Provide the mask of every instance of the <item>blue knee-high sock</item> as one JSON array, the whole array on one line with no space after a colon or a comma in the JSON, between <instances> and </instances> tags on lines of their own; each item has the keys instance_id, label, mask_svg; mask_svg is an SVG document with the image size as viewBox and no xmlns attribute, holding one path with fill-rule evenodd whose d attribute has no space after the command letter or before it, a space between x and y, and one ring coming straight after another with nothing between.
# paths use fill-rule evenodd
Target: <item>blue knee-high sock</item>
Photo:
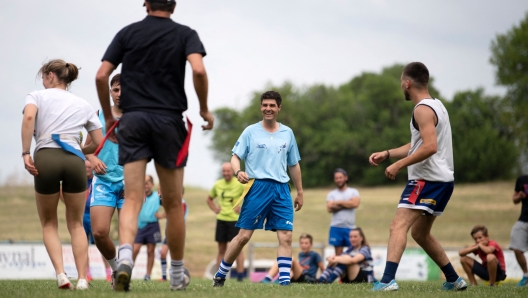
<instances>
[{"instance_id":1,"label":"blue knee-high sock","mask_svg":"<svg viewBox=\"0 0 528 298\"><path fill-rule=\"evenodd\" d=\"M290 272L292 264L292 258L290 257L277 257L277 261L279 269L279 279L280 285L284 286L290 284Z\"/></svg>"},{"instance_id":2,"label":"blue knee-high sock","mask_svg":"<svg viewBox=\"0 0 528 298\"><path fill-rule=\"evenodd\" d=\"M166 275L167 267L167 263L166 259L160 259L161 265L161 269L162 279L166 280L167 278L167 273Z\"/></svg>"},{"instance_id":3,"label":"blue knee-high sock","mask_svg":"<svg viewBox=\"0 0 528 298\"><path fill-rule=\"evenodd\" d=\"M327 280L328 283L331 283L341 276L347 270L347 266L342 264L338 264L331 273Z\"/></svg>"},{"instance_id":4,"label":"blue knee-high sock","mask_svg":"<svg viewBox=\"0 0 528 298\"><path fill-rule=\"evenodd\" d=\"M395 279L395 275L399 264L394 262L388 261L387 260L383 276L380 282L383 283L388 283L394 279Z\"/></svg>"},{"instance_id":5,"label":"blue knee-high sock","mask_svg":"<svg viewBox=\"0 0 528 298\"><path fill-rule=\"evenodd\" d=\"M455 270L454 269L451 263L450 262L444 266L440 268L444 274L447 282L455 282L458 278L459 277Z\"/></svg>"},{"instance_id":6,"label":"blue knee-high sock","mask_svg":"<svg viewBox=\"0 0 528 298\"><path fill-rule=\"evenodd\" d=\"M327 267L321 275L318 280L320 282L326 281L332 273L333 272L333 268L329 267Z\"/></svg>"},{"instance_id":7,"label":"blue knee-high sock","mask_svg":"<svg viewBox=\"0 0 528 298\"><path fill-rule=\"evenodd\" d=\"M232 264L226 263L223 259L216 274L215 273L215 277L219 277L223 279L225 279L231 268Z\"/></svg>"}]
</instances>

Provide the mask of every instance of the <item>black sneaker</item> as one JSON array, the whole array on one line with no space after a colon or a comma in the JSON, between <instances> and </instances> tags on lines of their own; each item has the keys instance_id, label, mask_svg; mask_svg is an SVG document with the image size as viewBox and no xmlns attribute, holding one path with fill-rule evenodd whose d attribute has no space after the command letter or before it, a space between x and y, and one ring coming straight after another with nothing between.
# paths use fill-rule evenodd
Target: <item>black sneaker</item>
<instances>
[{"instance_id":1,"label":"black sneaker","mask_svg":"<svg viewBox=\"0 0 528 298\"><path fill-rule=\"evenodd\" d=\"M218 277L214 277L213 280L212 286L215 287L223 287L225 282L225 278Z\"/></svg>"},{"instance_id":2,"label":"black sneaker","mask_svg":"<svg viewBox=\"0 0 528 298\"><path fill-rule=\"evenodd\" d=\"M132 264L128 261L125 260L121 262L117 269L115 273L115 275L114 290L118 292L129 291L132 271Z\"/></svg>"}]
</instances>

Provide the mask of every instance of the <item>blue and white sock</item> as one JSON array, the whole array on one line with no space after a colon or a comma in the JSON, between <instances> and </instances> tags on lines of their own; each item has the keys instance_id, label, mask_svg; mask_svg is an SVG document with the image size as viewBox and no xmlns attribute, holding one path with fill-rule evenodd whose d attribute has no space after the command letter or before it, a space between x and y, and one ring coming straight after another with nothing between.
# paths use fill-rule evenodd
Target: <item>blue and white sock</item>
<instances>
[{"instance_id":1,"label":"blue and white sock","mask_svg":"<svg viewBox=\"0 0 528 298\"><path fill-rule=\"evenodd\" d=\"M166 280L167 278L167 273L166 275L167 269L167 263L166 259L160 259L161 265L161 269L162 279Z\"/></svg>"},{"instance_id":2,"label":"blue and white sock","mask_svg":"<svg viewBox=\"0 0 528 298\"><path fill-rule=\"evenodd\" d=\"M119 257L118 261L118 265L120 265L122 261L126 261L130 262L131 265L133 265L132 254L133 256L133 249L132 245L128 244L124 244L120 246L118 252Z\"/></svg>"},{"instance_id":3,"label":"blue and white sock","mask_svg":"<svg viewBox=\"0 0 528 298\"><path fill-rule=\"evenodd\" d=\"M226 263L223 259L216 274L215 273L215 277L219 277L223 279L225 279L231 268L232 264L232 263L230 264Z\"/></svg>"},{"instance_id":4,"label":"blue and white sock","mask_svg":"<svg viewBox=\"0 0 528 298\"><path fill-rule=\"evenodd\" d=\"M333 271L333 268L329 267L325 269L319 278L318 281L323 282L321 281L325 281L329 278Z\"/></svg>"},{"instance_id":5,"label":"blue and white sock","mask_svg":"<svg viewBox=\"0 0 528 298\"><path fill-rule=\"evenodd\" d=\"M292 258L290 257L277 257L277 261L279 269L279 281L281 286L289 285L290 283L290 272L292 264Z\"/></svg>"},{"instance_id":6,"label":"blue and white sock","mask_svg":"<svg viewBox=\"0 0 528 298\"><path fill-rule=\"evenodd\" d=\"M344 274L344 270L346 270L346 265L338 264L331 273L329 277L327 278L327 282L331 283Z\"/></svg>"},{"instance_id":7,"label":"blue and white sock","mask_svg":"<svg viewBox=\"0 0 528 298\"><path fill-rule=\"evenodd\" d=\"M171 260L171 272L170 270L171 278L171 285L178 285L183 284L184 266L183 268L184 263L183 260Z\"/></svg>"}]
</instances>

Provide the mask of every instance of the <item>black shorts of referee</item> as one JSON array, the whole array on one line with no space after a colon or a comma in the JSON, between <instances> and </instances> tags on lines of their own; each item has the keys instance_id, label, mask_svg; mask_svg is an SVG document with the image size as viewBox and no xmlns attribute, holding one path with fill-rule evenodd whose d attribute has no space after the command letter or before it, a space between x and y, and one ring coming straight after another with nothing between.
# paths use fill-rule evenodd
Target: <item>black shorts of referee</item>
<instances>
[{"instance_id":1,"label":"black shorts of referee","mask_svg":"<svg viewBox=\"0 0 528 298\"><path fill-rule=\"evenodd\" d=\"M215 241L220 243L225 242L230 242L239 232L240 228L236 227L235 228L236 221L225 221L217 219L215 238Z\"/></svg>"}]
</instances>

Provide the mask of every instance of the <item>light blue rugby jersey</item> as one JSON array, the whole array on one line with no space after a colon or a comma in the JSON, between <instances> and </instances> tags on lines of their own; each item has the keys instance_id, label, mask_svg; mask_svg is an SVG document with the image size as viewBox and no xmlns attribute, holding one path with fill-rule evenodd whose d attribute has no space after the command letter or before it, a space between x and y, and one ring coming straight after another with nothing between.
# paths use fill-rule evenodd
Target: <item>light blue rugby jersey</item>
<instances>
[{"instance_id":1,"label":"light blue rugby jersey","mask_svg":"<svg viewBox=\"0 0 528 298\"><path fill-rule=\"evenodd\" d=\"M159 196L157 192L153 191L150 196L147 196L145 202L144 202L138 218L138 228L141 229L145 227L149 223L157 222L158 220L155 215L160 209L161 203Z\"/></svg>"},{"instance_id":2,"label":"light blue rugby jersey","mask_svg":"<svg viewBox=\"0 0 528 298\"><path fill-rule=\"evenodd\" d=\"M124 167L118 164L118 144L112 142L107 140L104 145L98 156L99 159L104 162L107 167L106 169L106 173L101 175L94 173L97 177L105 181L110 182L116 182L124 180L123 168ZM98 111L100 120L102 124L102 132L104 136L106 133L106 123L102 111Z\"/></svg>"},{"instance_id":3,"label":"light blue rugby jersey","mask_svg":"<svg viewBox=\"0 0 528 298\"><path fill-rule=\"evenodd\" d=\"M232 153L237 155L240 159L245 160L245 171L250 178L261 179L271 179L283 183L289 182L289 178L287 174L287 166L295 166L301 159L293 132L290 128L280 123L279 130L273 133L267 132L262 126L262 121L258 123L248 126L241 135L232 150Z\"/></svg>"}]
</instances>

